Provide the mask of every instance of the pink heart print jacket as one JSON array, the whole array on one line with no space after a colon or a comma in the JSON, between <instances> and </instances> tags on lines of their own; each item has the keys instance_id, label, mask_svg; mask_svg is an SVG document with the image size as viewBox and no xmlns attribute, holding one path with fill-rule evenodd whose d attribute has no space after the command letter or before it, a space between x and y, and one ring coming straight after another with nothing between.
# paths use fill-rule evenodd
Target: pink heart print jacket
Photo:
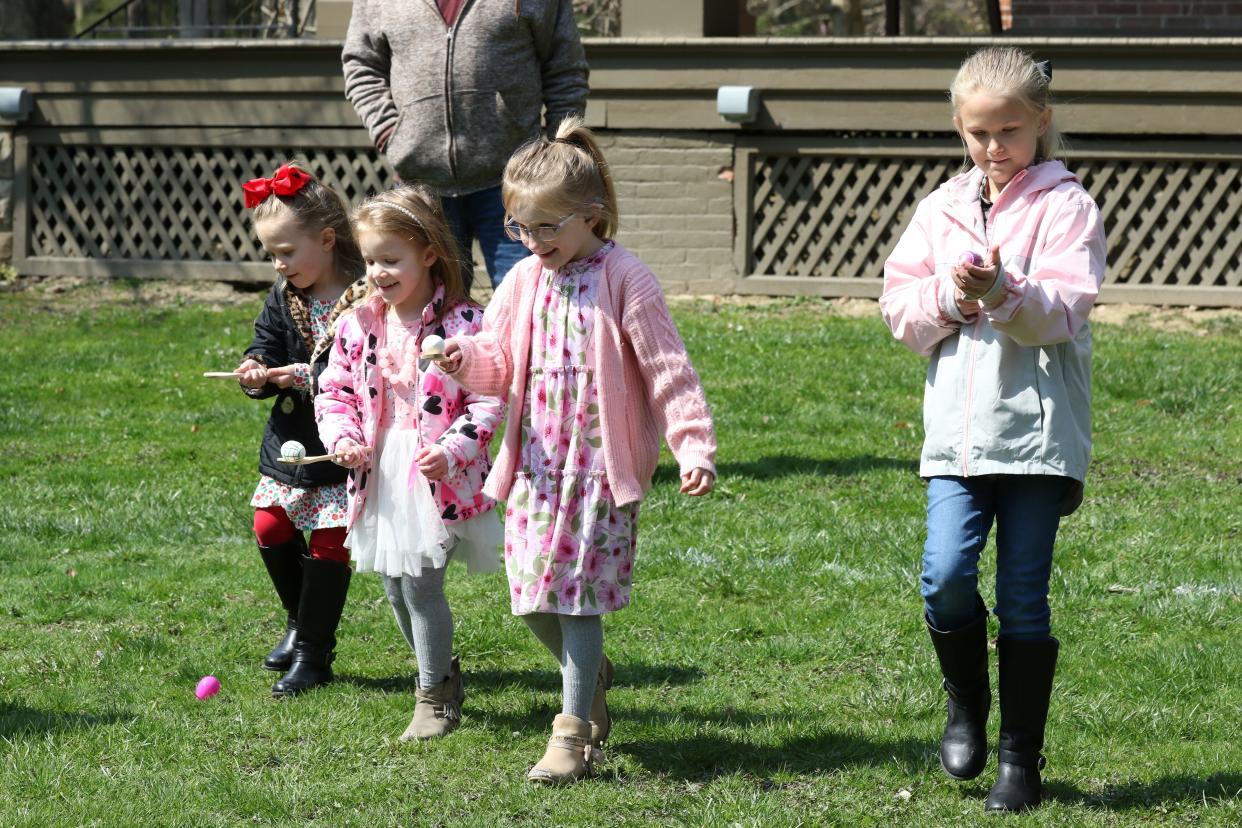
<instances>
[{"instance_id":1,"label":"pink heart print jacket","mask_svg":"<svg viewBox=\"0 0 1242 828\"><path fill-rule=\"evenodd\" d=\"M488 447L503 414L504 405L499 398L471 393L429 361L420 361L416 373L419 405L418 430L424 444L437 444L447 451L450 471L441 481L431 481L431 490L445 524L462 522L495 507L495 500L482 494L483 484L491 468ZM367 447L375 445L386 387L378 352L386 347L386 305L377 295L341 318L326 369L320 374L315 409L320 438L330 453L344 437ZM417 341L433 333L443 337L474 334L482 328L483 307L463 300L447 311L439 324L433 320L444 300L440 286L423 313L423 325ZM360 514L367 496L371 463L352 471L347 485L349 527Z\"/></svg>"}]
</instances>

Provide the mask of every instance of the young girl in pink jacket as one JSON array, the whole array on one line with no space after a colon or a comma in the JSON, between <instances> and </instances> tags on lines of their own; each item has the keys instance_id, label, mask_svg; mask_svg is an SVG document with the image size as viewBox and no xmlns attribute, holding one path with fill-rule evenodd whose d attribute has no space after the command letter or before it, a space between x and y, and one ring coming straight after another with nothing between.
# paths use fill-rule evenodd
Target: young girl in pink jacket
<instances>
[{"instance_id":1,"label":"young girl in pink jacket","mask_svg":"<svg viewBox=\"0 0 1242 828\"><path fill-rule=\"evenodd\" d=\"M617 222L616 200L608 168L592 136L578 118L563 121L554 140L538 139L519 150L507 164L502 183L508 231L534 254L516 264L496 291L478 336L449 339L444 363L456 380L482 394L508 394L509 424L484 493L506 501L505 554L512 608L560 663L563 680L563 711L554 720L547 752L528 774L532 781L551 784L569 783L589 773L596 750L607 737L611 724L605 693L612 680L612 666L604 655L601 617L630 603L639 503L650 486L663 433L680 467L683 494L705 495L714 487L716 439L704 393L651 270L611 239Z\"/></svg>"},{"instance_id":2,"label":"young girl in pink jacket","mask_svg":"<svg viewBox=\"0 0 1242 828\"><path fill-rule=\"evenodd\" d=\"M368 293L353 312L342 317L315 403L320 438L339 463L351 469L348 485L348 534L344 540L359 571L380 572L399 628L417 657L419 677L414 715L401 741L442 737L457 727L464 695L460 666L452 654L453 618L442 587L449 557L464 561L472 572L498 570L501 530L492 499L480 491L490 466L487 449L503 412L500 399L471 392L418 355L425 338L477 333L482 323L482 308L466 299L451 237L436 196L424 187L406 186L368 199L354 211L353 223L367 271Z\"/></svg>"},{"instance_id":3,"label":"young girl in pink jacket","mask_svg":"<svg viewBox=\"0 0 1242 828\"><path fill-rule=\"evenodd\" d=\"M921 582L926 621L948 692L948 719L939 749L943 769L956 780L979 776L987 760L986 723L991 703L987 649L987 608L978 592L978 560L994 522L997 528L996 596L1001 720L998 777L986 800L987 811L1020 811L1040 803L1043 741L1059 641L1051 636L1048 594L1054 542L1060 519L1079 505L1090 452L1091 340L1088 318L1104 274L1106 245L1098 208L1076 178L1053 156L1057 145L1049 99L1050 68L1012 47L991 47L965 60L952 84L953 121L974 165L923 200L886 264L881 308L894 335L916 352L930 357L924 404L925 440L919 473L928 480L927 533Z\"/></svg>"}]
</instances>

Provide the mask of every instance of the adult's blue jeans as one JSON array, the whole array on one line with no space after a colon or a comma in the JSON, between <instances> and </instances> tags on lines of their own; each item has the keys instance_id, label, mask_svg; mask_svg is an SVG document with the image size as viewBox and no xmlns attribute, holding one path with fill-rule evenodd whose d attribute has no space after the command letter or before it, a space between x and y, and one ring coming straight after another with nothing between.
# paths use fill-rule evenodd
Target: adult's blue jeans
<instances>
[{"instance_id":1,"label":"adult's blue jeans","mask_svg":"<svg viewBox=\"0 0 1242 828\"><path fill-rule=\"evenodd\" d=\"M459 247L464 281L468 295L473 275L472 249L474 240L478 239L492 286L498 286L511 267L530 253L524 245L507 237L504 232L505 211L501 198L501 187L496 187L460 196L442 198L445 215Z\"/></svg>"},{"instance_id":2,"label":"adult's blue jeans","mask_svg":"<svg viewBox=\"0 0 1242 828\"><path fill-rule=\"evenodd\" d=\"M935 476L928 481L927 522L928 532L924 551L921 590L928 619L934 628L948 632L969 624L978 614L978 563L994 521L996 526L996 601L994 611L1000 622L1000 636L1013 639L1040 640L1050 637L1049 583L1054 545L1062 506L1071 478L1039 475L988 475L975 477Z\"/></svg>"}]
</instances>

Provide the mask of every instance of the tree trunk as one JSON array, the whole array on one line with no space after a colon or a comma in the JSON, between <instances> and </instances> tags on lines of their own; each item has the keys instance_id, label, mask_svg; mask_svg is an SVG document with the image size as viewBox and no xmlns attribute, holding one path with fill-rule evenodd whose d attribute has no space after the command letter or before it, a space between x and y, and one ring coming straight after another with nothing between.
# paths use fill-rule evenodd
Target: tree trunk
<instances>
[{"instance_id":1,"label":"tree trunk","mask_svg":"<svg viewBox=\"0 0 1242 828\"><path fill-rule=\"evenodd\" d=\"M848 0L848 7L846 13L846 27L848 36L859 36L864 35L866 30L863 9L863 0Z\"/></svg>"}]
</instances>

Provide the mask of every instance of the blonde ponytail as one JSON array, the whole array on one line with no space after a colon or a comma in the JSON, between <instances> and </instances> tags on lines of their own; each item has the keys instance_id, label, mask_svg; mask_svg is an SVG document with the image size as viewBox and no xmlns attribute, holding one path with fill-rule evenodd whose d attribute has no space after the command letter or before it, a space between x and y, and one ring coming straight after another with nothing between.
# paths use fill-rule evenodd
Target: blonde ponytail
<instances>
[{"instance_id":1,"label":"blonde ponytail","mask_svg":"<svg viewBox=\"0 0 1242 828\"><path fill-rule=\"evenodd\" d=\"M593 228L595 235L604 240L611 239L617 231L618 213L615 189L608 165L593 134L579 116L570 116L562 120L553 139L541 137L523 146L512 156L505 169L502 180L502 199L508 214L523 209L559 216L591 208L598 219Z\"/></svg>"}]
</instances>

